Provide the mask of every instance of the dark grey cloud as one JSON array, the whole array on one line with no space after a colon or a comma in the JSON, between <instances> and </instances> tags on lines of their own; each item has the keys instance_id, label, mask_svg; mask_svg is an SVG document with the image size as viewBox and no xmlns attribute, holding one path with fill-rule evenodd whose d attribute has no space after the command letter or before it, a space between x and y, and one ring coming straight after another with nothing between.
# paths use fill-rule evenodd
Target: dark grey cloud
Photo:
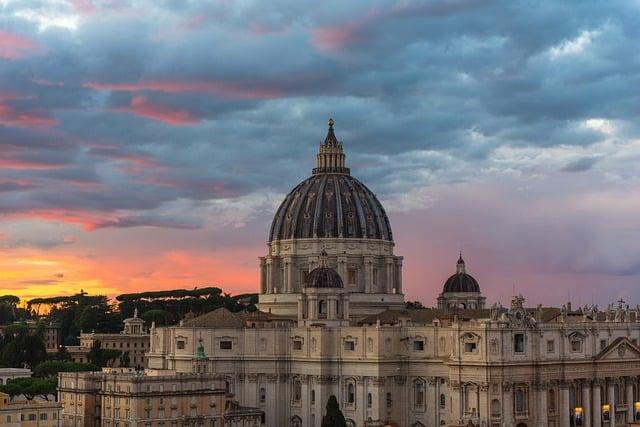
<instances>
[{"instance_id":1,"label":"dark grey cloud","mask_svg":"<svg viewBox=\"0 0 640 427\"><path fill-rule=\"evenodd\" d=\"M551 150L565 146L588 151L612 136L584 123L593 118L612 120L630 140L640 133L631 123L640 111L640 101L635 94L640 83L640 60L635 53L640 34L636 24L640 13L632 3L588 2L566 5L555 2L413 1L395 4L358 2L307 3L278 1L251 5L220 2L132 2L96 4L96 9L78 18L78 27L70 29L24 18L27 14L47 16L79 13L70 3L66 8L46 1L9 2L0 9L2 28L32 40L37 48L26 55L0 63L0 159L15 166L0 171L0 210L6 214L50 209L111 214L100 226L139 226L194 227L200 224L159 214L164 205L183 199L198 201L233 198L268 189L283 192L311 171L316 145L323 137L326 117L334 115L354 173L386 197L428 185L474 179L497 170L542 173L545 163L513 154L512 150ZM592 168L599 154L588 152L560 159L551 169L575 172ZM16 121L21 116L50 120L36 125Z\"/></svg>"}]
</instances>

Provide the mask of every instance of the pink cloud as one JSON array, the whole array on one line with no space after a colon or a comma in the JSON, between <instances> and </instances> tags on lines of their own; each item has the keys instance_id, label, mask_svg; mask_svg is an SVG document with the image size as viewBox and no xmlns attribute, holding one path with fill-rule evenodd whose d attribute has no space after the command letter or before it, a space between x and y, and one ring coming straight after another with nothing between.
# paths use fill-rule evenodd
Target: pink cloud
<instances>
[{"instance_id":1,"label":"pink cloud","mask_svg":"<svg viewBox=\"0 0 640 427\"><path fill-rule=\"evenodd\" d=\"M154 120L163 122L172 125L184 125L197 123L201 121L201 119L192 115L192 114L187 111L173 110L165 106L151 104L145 97L137 95L132 98L129 106L117 110L119 111L123 111Z\"/></svg>"},{"instance_id":2,"label":"pink cloud","mask_svg":"<svg viewBox=\"0 0 640 427\"><path fill-rule=\"evenodd\" d=\"M154 80L150 81L140 81L133 83L116 83L88 82L83 84L83 87L103 91L123 91L127 92L146 91L153 91L169 93L212 93L226 97L236 99L270 99L282 96L282 91L276 88L263 87L248 83L229 81L173 81Z\"/></svg>"},{"instance_id":3,"label":"pink cloud","mask_svg":"<svg viewBox=\"0 0 640 427\"><path fill-rule=\"evenodd\" d=\"M71 3L74 7L78 13L84 16L90 15L94 13L96 8L92 0L71 0Z\"/></svg>"},{"instance_id":4,"label":"pink cloud","mask_svg":"<svg viewBox=\"0 0 640 427\"><path fill-rule=\"evenodd\" d=\"M2 30L0 30L0 58L5 59L16 59L24 56L37 48L37 45L29 39L19 35Z\"/></svg>"},{"instance_id":5,"label":"pink cloud","mask_svg":"<svg viewBox=\"0 0 640 427\"><path fill-rule=\"evenodd\" d=\"M2 97L0 97L0 124L11 126L28 127L50 126L59 123L56 119L52 118L42 111L37 110L27 111L20 111L12 105L3 101Z\"/></svg>"}]
</instances>

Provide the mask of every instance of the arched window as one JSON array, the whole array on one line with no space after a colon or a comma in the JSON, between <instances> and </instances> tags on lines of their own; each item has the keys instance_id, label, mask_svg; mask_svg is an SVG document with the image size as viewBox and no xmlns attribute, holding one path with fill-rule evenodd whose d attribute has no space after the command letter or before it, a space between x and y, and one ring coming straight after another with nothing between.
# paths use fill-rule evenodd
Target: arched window
<instances>
[{"instance_id":1,"label":"arched window","mask_svg":"<svg viewBox=\"0 0 640 427\"><path fill-rule=\"evenodd\" d=\"M300 380L294 380L293 385L293 401L298 403L301 399L301 393L302 395L301 388L301 384Z\"/></svg>"},{"instance_id":2,"label":"arched window","mask_svg":"<svg viewBox=\"0 0 640 427\"><path fill-rule=\"evenodd\" d=\"M556 408L555 396L555 392L552 388L548 390L547 403L549 412L555 412Z\"/></svg>"},{"instance_id":3,"label":"arched window","mask_svg":"<svg viewBox=\"0 0 640 427\"><path fill-rule=\"evenodd\" d=\"M369 393L367 395L367 408L371 408L372 406L372 395L373 394Z\"/></svg>"},{"instance_id":4,"label":"arched window","mask_svg":"<svg viewBox=\"0 0 640 427\"><path fill-rule=\"evenodd\" d=\"M311 402L312 405L315 404L315 389L312 389L310 394Z\"/></svg>"},{"instance_id":5,"label":"arched window","mask_svg":"<svg viewBox=\"0 0 640 427\"><path fill-rule=\"evenodd\" d=\"M318 313L320 316L325 315L325 317L327 313L326 306L326 301L324 300L319 300L318 305Z\"/></svg>"},{"instance_id":6,"label":"arched window","mask_svg":"<svg viewBox=\"0 0 640 427\"><path fill-rule=\"evenodd\" d=\"M514 407L516 416L522 416L527 415L528 409L528 391L525 385L515 386L514 395Z\"/></svg>"},{"instance_id":7,"label":"arched window","mask_svg":"<svg viewBox=\"0 0 640 427\"><path fill-rule=\"evenodd\" d=\"M441 408L445 408L446 406L446 398L445 394L441 394L439 398L440 409Z\"/></svg>"},{"instance_id":8,"label":"arched window","mask_svg":"<svg viewBox=\"0 0 640 427\"><path fill-rule=\"evenodd\" d=\"M349 405L354 405L356 397L355 396L355 385L352 381L347 384L347 402L345 402Z\"/></svg>"},{"instance_id":9,"label":"arched window","mask_svg":"<svg viewBox=\"0 0 640 427\"><path fill-rule=\"evenodd\" d=\"M491 401L491 416L494 417L500 417L501 413L501 409L499 400L495 399Z\"/></svg>"},{"instance_id":10,"label":"arched window","mask_svg":"<svg viewBox=\"0 0 640 427\"><path fill-rule=\"evenodd\" d=\"M388 409L390 409L392 405L393 401L392 398L392 394L389 392L387 392L386 395L386 405Z\"/></svg>"},{"instance_id":11,"label":"arched window","mask_svg":"<svg viewBox=\"0 0 640 427\"><path fill-rule=\"evenodd\" d=\"M425 401L425 385L424 381L420 380L416 380L414 383L414 405L417 407L421 407L424 405Z\"/></svg>"},{"instance_id":12,"label":"arched window","mask_svg":"<svg viewBox=\"0 0 640 427\"><path fill-rule=\"evenodd\" d=\"M260 403L264 403L266 400L266 391L264 387L259 389L259 401Z\"/></svg>"}]
</instances>

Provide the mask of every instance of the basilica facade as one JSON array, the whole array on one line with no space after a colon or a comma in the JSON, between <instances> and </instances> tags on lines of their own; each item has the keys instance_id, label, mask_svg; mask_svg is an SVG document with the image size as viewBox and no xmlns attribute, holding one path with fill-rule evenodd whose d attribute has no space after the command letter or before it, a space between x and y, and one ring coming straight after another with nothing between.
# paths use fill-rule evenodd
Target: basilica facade
<instances>
[{"instance_id":1,"label":"basilica facade","mask_svg":"<svg viewBox=\"0 0 640 427\"><path fill-rule=\"evenodd\" d=\"M350 174L343 149L330 122L327 136L320 145L312 175L291 190L277 211L270 229L267 254L260 259L259 312L234 314L223 308L182 322L177 327L151 327L151 346L147 358L149 369L170 374L214 374L223 377L226 389L242 404L264 410L266 426L319 427L328 398L335 394L349 426L398 427L478 425L483 427L570 426L610 427L626 425L640 415L640 315L621 300L604 311L593 307L527 307L522 296L514 296L509 306L487 306L478 281L471 275L461 254L433 308L405 309L402 282L402 257L395 254L390 221L375 194Z\"/></svg>"}]
</instances>

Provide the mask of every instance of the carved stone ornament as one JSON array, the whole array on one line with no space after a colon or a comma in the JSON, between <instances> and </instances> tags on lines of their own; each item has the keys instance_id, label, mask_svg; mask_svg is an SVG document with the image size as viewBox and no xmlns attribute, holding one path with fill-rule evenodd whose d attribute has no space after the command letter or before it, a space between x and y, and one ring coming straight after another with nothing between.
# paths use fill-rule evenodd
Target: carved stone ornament
<instances>
[{"instance_id":1,"label":"carved stone ornament","mask_svg":"<svg viewBox=\"0 0 640 427\"><path fill-rule=\"evenodd\" d=\"M395 376L394 379L396 385L404 385L406 382L406 376Z\"/></svg>"},{"instance_id":2,"label":"carved stone ornament","mask_svg":"<svg viewBox=\"0 0 640 427\"><path fill-rule=\"evenodd\" d=\"M509 392L511 390L512 384L508 382L503 382L502 385L502 390L505 392Z\"/></svg>"},{"instance_id":3,"label":"carved stone ornament","mask_svg":"<svg viewBox=\"0 0 640 427\"><path fill-rule=\"evenodd\" d=\"M618 347L617 351L620 358L623 358L626 352L626 345L625 343L621 343Z\"/></svg>"},{"instance_id":4,"label":"carved stone ornament","mask_svg":"<svg viewBox=\"0 0 640 427\"><path fill-rule=\"evenodd\" d=\"M274 383L278 381L278 375L276 374L267 374L266 377L267 382Z\"/></svg>"},{"instance_id":5,"label":"carved stone ornament","mask_svg":"<svg viewBox=\"0 0 640 427\"><path fill-rule=\"evenodd\" d=\"M250 374L247 374L247 381L250 382L254 382L252 383L258 382L259 378L259 374L255 374L254 373Z\"/></svg>"}]
</instances>

